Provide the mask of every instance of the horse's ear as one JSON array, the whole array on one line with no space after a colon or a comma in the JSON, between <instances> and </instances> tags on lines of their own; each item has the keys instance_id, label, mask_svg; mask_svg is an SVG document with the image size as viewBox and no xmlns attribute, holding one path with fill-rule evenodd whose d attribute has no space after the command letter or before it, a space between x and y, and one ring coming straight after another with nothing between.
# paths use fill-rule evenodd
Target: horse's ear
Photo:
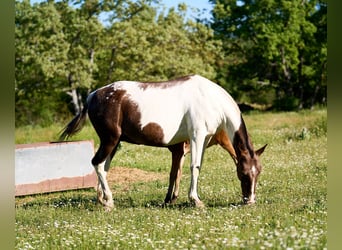
<instances>
[{"instance_id":1,"label":"horse's ear","mask_svg":"<svg viewBox=\"0 0 342 250\"><path fill-rule=\"evenodd\" d=\"M265 144L263 147L255 151L255 153L259 156L263 153L265 149L268 144Z\"/></svg>"}]
</instances>

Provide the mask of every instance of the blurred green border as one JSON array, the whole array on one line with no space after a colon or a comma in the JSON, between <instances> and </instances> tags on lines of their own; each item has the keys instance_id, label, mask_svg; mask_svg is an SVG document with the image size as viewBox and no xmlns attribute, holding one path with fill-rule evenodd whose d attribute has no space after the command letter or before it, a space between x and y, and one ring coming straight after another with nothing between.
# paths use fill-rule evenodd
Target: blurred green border
<instances>
[{"instance_id":1,"label":"blurred green border","mask_svg":"<svg viewBox=\"0 0 342 250\"><path fill-rule=\"evenodd\" d=\"M2 171L0 175L1 209L0 208L1 232L0 237L1 249L14 249L15 232L14 228L15 224L14 189L14 97L14 20L15 11L14 8L15 1L9 0L2 0L0 3L0 23L2 36L0 40L1 55L0 72L1 79L0 88L0 94L2 95L0 99L0 124L1 128L0 141L0 167ZM340 12L342 3L341 1L330 1L328 8L328 107L328 186L328 245L329 249L337 249L342 243L340 219L341 215L340 202L342 198L341 191L342 176L341 149L341 141L342 117L341 113L342 103L341 91L342 87L342 61L341 63L342 55L341 16Z\"/></svg>"},{"instance_id":2,"label":"blurred green border","mask_svg":"<svg viewBox=\"0 0 342 250\"><path fill-rule=\"evenodd\" d=\"M15 1L4 0L0 2L0 21L1 31L0 48L1 52L0 73L1 78L0 87L0 125L1 129L0 140L0 167L1 171L0 178L0 191L1 195L0 214L0 231L1 229L0 240L1 249L14 249L15 233L15 218L14 195L14 188L15 184L14 179L14 17L15 13L14 9Z\"/></svg>"},{"instance_id":3,"label":"blurred green border","mask_svg":"<svg viewBox=\"0 0 342 250\"><path fill-rule=\"evenodd\" d=\"M341 207L342 195L341 193L342 173L341 151L342 147L342 135L341 131L342 127L342 114L341 110L342 106L342 63L342 56L341 15L340 11L342 5L341 1L330 1L328 8L328 90L328 249L340 249L342 241L341 232Z\"/></svg>"}]
</instances>

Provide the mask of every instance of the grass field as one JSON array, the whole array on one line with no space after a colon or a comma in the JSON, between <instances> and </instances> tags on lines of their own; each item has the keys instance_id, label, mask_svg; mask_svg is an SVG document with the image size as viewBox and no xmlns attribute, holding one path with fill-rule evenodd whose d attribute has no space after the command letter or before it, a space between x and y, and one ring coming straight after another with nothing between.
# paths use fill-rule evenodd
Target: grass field
<instances>
[{"instance_id":1,"label":"grass field","mask_svg":"<svg viewBox=\"0 0 342 250\"><path fill-rule=\"evenodd\" d=\"M327 109L320 110L283 113L257 113L244 115L246 123L256 149L268 142L269 145L262 157L263 171L260 176L257 191L257 204L250 206L241 205L241 191L233 162L225 151L217 146L209 148L206 152L199 180L199 195L206 205L206 209L196 209L188 202L187 193L190 182L189 157L186 159L181 186L180 198L175 206L162 207L168 184L167 178L171 161L170 153L164 149L132 145L124 143L113 161L112 166L135 168L159 177L149 181L141 179L129 183L111 183L114 199L115 209L107 214L95 201L96 192L92 189L46 194L16 198L16 249L205 249L327 249ZM30 127L16 128L16 143L56 140L57 133L64 125L55 125L48 128ZM98 140L89 124L82 132L73 139L94 139L97 146Z\"/></svg>"}]
</instances>

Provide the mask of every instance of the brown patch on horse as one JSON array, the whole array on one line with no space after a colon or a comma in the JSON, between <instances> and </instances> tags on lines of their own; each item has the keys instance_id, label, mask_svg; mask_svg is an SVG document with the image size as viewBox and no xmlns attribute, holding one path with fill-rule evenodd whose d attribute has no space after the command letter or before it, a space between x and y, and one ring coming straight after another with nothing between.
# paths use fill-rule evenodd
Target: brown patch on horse
<instances>
[{"instance_id":1,"label":"brown patch on horse","mask_svg":"<svg viewBox=\"0 0 342 250\"><path fill-rule=\"evenodd\" d=\"M164 146L163 138L164 140L164 134L163 130L159 124L153 122L146 124L142 129L141 124L141 114L139 111L138 105L131 101L128 96L123 98L121 105L121 115L122 119L121 126L122 131L121 140L136 144L143 144L151 146Z\"/></svg>"},{"instance_id":2,"label":"brown patch on horse","mask_svg":"<svg viewBox=\"0 0 342 250\"><path fill-rule=\"evenodd\" d=\"M242 191L243 199L244 204L251 204L255 203L256 192L256 188L258 177L261 172L262 168L261 164L259 160L259 156L263 153L265 148L266 148L267 144L261 148L256 151L254 151L253 145L248 134L244 121L241 116L241 123L240 128L236 131L234 136L233 145L235 149L237 157L237 174L240 181Z\"/></svg>"},{"instance_id":3,"label":"brown patch on horse","mask_svg":"<svg viewBox=\"0 0 342 250\"><path fill-rule=\"evenodd\" d=\"M136 144L144 144L152 146L162 146L164 135L162 128L156 123L149 123L142 128L140 123L141 117L137 104L131 101L127 95L125 90L119 89L114 90L113 85L109 85L108 87L102 88L96 91L90 100L91 104L88 111L90 119L102 142L103 141L111 141L112 138L120 137L120 141L125 141Z\"/></svg>"},{"instance_id":4,"label":"brown patch on horse","mask_svg":"<svg viewBox=\"0 0 342 250\"><path fill-rule=\"evenodd\" d=\"M237 158L236 153L234 148L229 138L224 130L220 130L220 131L216 133L212 141L212 142L209 143L209 146L213 145L217 143L227 151L231 156L235 162L236 164Z\"/></svg>"},{"instance_id":5,"label":"brown patch on horse","mask_svg":"<svg viewBox=\"0 0 342 250\"><path fill-rule=\"evenodd\" d=\"M144 126L142 130L142 134L147 137L151 141L153 145L158 145L162 144L164 137L164 133L161 127L156 123L148 123L148 124Z\"/></svg>"},{"instance_id":6,"label":"brown patch on horse","mask_svg":"<svg viewBox=\"0 0 342 250\"><path fill-rule=\"evenodd\" d=\"M244 121L242 117L241 115L241 124L239 128L235 133L233 142L233 146L237 155L238 159L243 151L245 153L249 153L250 157L253 158L254 156L253 144L252 143L247 132L247 129Z\"/></svg>"},{"instance_id":7,"label":"brown patch on horse","mask_svg":"<svg viewBox=\"0 0 342 250\"><path fill-rule=\"evenodd\" d=\"M109 86L108 87L99 89L94 93L89 102L88 114L91 121L95 129L101 140L105 141L111 138L111 136L120 136L120 128L118 125L122 119L120 115L120 104L126 92L125 90L115 90Z\"/></svg>"}]
</instances>

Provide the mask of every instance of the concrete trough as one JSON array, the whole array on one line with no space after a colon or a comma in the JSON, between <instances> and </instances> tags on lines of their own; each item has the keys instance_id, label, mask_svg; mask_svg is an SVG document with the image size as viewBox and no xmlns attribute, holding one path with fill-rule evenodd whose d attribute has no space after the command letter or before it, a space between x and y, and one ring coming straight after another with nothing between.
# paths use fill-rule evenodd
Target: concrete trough
<instances>
[{"instance_id":1,"label":"concrete trough","mask_svg":"<svg viewBox=\"0 0 342 250\"><path fill-rule=\"evenodd\" d=\"M94 187L97 185L97 177L91 162L91 160L94 155L94 146L93 141L76 141L72 142L67 142L49 143L49 142L29 144L17 144L15 151L15 195L18 196L75 189Z\"/></svg>"}]
</instances>

